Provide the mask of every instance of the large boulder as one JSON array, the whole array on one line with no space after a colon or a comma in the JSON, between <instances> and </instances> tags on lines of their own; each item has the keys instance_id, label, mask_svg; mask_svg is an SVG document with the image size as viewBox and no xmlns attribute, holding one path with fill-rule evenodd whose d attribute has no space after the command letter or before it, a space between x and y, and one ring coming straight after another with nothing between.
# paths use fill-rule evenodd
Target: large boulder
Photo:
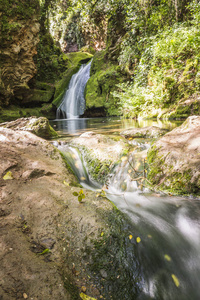
<instances>
[{"instance_id":1,"label":"large boulder","mask_svg":"<svg viewBox=\"0 0 200 300\"><path fill-rule=\"evenodd\" d=\"M35 118L37 117L32 117L28 118L21 118L14 121L2 123L0 126L2 127L9 128L16 131L28 131L33 133L40 137L45 138L54 138L58 136L57 132L51 127L47 118L43 117Z\"/></svg>"},{"instance_id":2,"label":"large boulder","mask_svg":"<svg viewBox=\"0 0 200 300\"><path fill-rule=\"evenodd\" d=\"M157 188L171 193L180 194L195 194L200 195L200 116L191 116L180 126L165 135L152 146L148 153L148 161L150 168L148 176L149 181Z\"/></svg>"},{"instance_id":3,"label":"large boulder","mask_svg":"<svg viewBox=\"0 0 200 300\"><path fill-rule=\"evenodd\" d=\"M123 299L124 293L126 299L136 298L140 290L140 264L135 255L137 246L133 239L129 239L130 231L133 235L134 230L133 226L106 198L96 197L96 193L76 188L77 183L75 178L68 170L58 150L48 142L27 131L17 131L0 127L0 197L1 201L0 214L1 223L0 246L1 275L0 286L0 292L1 298L6 300L25 299L54 299L58 300L105 299ZM81 192L86 196L81 204L73 194Z\"/></svg>"}]
</instances>

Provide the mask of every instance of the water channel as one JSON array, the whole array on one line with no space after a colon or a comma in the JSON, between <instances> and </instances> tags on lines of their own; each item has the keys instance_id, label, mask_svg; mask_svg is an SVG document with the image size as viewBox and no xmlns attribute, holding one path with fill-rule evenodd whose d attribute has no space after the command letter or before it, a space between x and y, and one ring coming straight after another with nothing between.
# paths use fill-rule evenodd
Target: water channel
<instances>
[{"instance_id":1,"label":"water channel","mask_svg":"<svg viewBox=\"0 0 200 300\"><path fill-rule=\"evenodd\" d=\"M128 166L124 161L111 175L107 185L106 193L108 198L124 213L128 216L134 226L133 239L137 241L138 245L138 258L142 266L143 272L142 294L136 298L131 296L124 291L123 298L120 296L119 300L145 299L168 300L200 300L200 199L192 197L176 197L150 191L147 189L140 190L136 181L132 181L128 179ZM70 139L77 136L87 131L91 131L108 135L118 135L124 129L132 127L141 127L155 125L163 128L172 129L179 124L166 121L167 122L125 120L118 118L101 118L97 119L85 119L55 120L50 123L59 133L61 137L60 140L65 142L58 146L68 159L71 165L83 186L93 190L101 188L101 186L93 181L87 171L87 166L80 154L76 149L69 146L66 142L70 142ZM142 140L137 155L131 154L137 164L140 159L140 153L149 147L149 141ZM79 162L79 167L77 168L73 161ZM84 182L80 178L86 178ZM126 188L123 187L125 182ZM130 247L129 252L132 251Z\"/></svg>"}]
</instances>

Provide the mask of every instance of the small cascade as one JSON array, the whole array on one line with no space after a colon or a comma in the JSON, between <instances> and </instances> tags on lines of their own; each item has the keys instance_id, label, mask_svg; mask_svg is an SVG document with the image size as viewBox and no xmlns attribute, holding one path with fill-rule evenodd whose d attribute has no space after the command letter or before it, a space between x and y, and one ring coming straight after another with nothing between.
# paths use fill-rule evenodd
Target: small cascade
<instances>
[{"instance_id":1,"label":"small cascade","mask_svg":"<svg viewBox=\"0 0 200 300\"><path fill-rule=\"evenodd\" d=\"M127 267L132 277L132 282L123 289L123 299L131 299L144 300L148 299L161 300L186 300L190 299L195 300L199 300L200 290L199 280L200 276L200 229L199 218L200 212L199 199L190 200L179 197L172 197L162 194L151 192L145 188L141 188L146 171L145 160L148 145L138 145L138 148L122 159L110 175L108 182L102 187L96 182L91 179L87 169L87 165L81 153L75 148L64 145L58 146L59 150L65 155L71 167L83 186L92 190L103 189L109 199L122 211L128 216L134 227L125 241L127 248ZM133 274L137 274L137 269L134 262L138 262L142 263L141 284L142 282L141 293L138 298L129 298L135 287L135 283Z\"/></svg>"},{"instance_id":2,"label":"small cascade","mask_svg":"<svg viewBox=\"0 0 200 300\"><path fill-rule=\"evenodd\" d=\"M81 115L83 115L85 108L85 102L84 93L86 84L90 76L91 60L88 64L84 64L82 65L77 73L73 75L70 81L69 86L63 98L62 102L58 108L56 114L56 119L72 119L77 118Z\"/></svg>"}]
</instances>

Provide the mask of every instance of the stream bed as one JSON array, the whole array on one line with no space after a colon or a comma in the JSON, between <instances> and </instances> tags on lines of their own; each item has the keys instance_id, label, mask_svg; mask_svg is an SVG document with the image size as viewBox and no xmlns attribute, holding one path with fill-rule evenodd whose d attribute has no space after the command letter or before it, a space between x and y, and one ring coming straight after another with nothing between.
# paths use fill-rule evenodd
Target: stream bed
<instances>
[{"instance_id":1,"label":"stream bed","mask_svg":"<svg viewBox=\"0 0 200 300\"><path fill-rule=\"evenodd\" d=\"M127 243L127 265L130 270L130 274L132 274L132 265L131 254L137 245L137 259L142 267L141 271L142 279L140 284L142 291L139 295L132 295L125 287L118 299L116 295L111 299L128 300L136 299L179 300L200 300L200 199L192 197L176 197L150 191L148 189L139 187L138 182L131 179L130 174L130 165L125 161L116 166L105 186L103 186L91 179L84 158L78 150L68 144L71 138L87 131L109 135L119 135L119 132L130 127L141 127L154 125L171 130L177 126L177 123L168 122L143 121L125 120L117 118L100 118L94 119L56 120L50 123L59 133L62 136L61 143L57 144L58 148L64 154L83 187L94 190L98 193L103 188L106 195L131 221L133 232L129 232L129 238L130 243ZM149 147L149 144L143 141L137 155L131 152L129 161L134 158L135 163L141 163L140 153Z\"/></svg>"}]
</instances>

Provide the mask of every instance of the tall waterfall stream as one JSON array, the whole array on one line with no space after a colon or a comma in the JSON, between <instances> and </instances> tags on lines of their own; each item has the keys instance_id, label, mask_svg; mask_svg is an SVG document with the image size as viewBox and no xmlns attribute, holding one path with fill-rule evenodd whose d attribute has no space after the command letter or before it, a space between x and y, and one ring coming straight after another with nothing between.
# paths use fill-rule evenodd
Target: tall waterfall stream
<instances>
[{"instance_id":1,"label":"tall waterfall stream","mask_svg":"<svg viewBox=\"0 0 200 300\"><path fill-rule=\"evenodd\" d=\"M132 180L129 175L130 165L125 161L116 166L104 188L107 198L111 200L121 211L127 215L133 224L134 232L131 233L134 243L127 245L127 266L130 270L130 277L134 272L134 264L132 256L136 242L138 243L137 260L142 264L142 293L136 298L127 291L128 286L122 291L119 300L145 299L168 300L200 300L200 199L179 197L172 197L162 194L154 193L146 189L141 190L136 181ZM84 106L82 95L84 98L83 88L89 75L90 63L86 66L84 66L73 77L65 97L58 110L57 119L61 116L72 118L79 115L83 112ZM115 118L113 127L113 119L100 119L96 121L91 119L62 120L54 120L54 128L66 137L78 135L84 131L91 130L98 132L114 133L117 134L123 123ZM103 187L100 184L91 179L84 157L77 149L72 147L65 142L60 143L54 142L61 152L64 154L83 187L97 191ZM129 161L133 159L137 163L141 163L140 154L148 147L148 143L143 143L137 153L130 153ZM81 89L81 100L73 96L75 82ZM73 99L70 104L66 98L70 94ZM78 77L83 75L86 76L83 81ZM124 127L132 127L129 123ZM117 299L116 294L114 299Z\"/></svg>"},{"instance_id":2,"label":"tall waterfall stream","mask_svg":"<svg viewBox=\"0 0 200 300\"><path fill-rule=\"evenodd\" d=\"M56 117L58 119L66 119L64 118L70 119L77 118L81 115L83 115L85 109L85 105L84 92L86 84L90 76L90 74L91 60L88 64L84 64L82 65L77 73L73 75L70 81L69 86L65 93L64 97L60 105L57 110Z\"/></svg>"}]
</instances>

